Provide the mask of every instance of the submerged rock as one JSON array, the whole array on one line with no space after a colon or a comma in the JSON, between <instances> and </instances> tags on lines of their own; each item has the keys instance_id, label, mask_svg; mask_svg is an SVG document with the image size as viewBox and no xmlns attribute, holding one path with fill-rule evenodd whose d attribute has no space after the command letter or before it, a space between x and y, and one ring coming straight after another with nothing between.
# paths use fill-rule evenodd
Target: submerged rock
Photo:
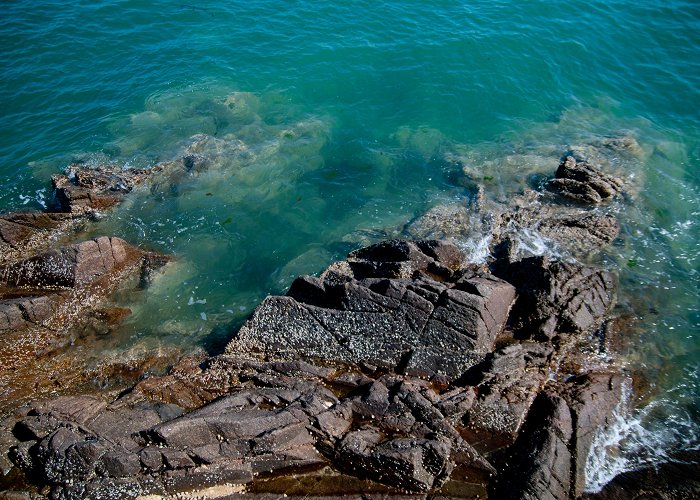
<instances>
[{"instance_id":1,"label":"submerged rock","mask_svg":"<svg viewBox=\"0 0 700 500\"><path fill-rule=\"evenodd\" d=\"M77 336L93 332L97 335L109 334L131 311L104 305L107 298L126 283L139 283L155 266L162 265L167 261L167 257L146 252L116 237L101 237L96 239L65 246L0 266L0 382L0 408L6 408L45 391L55 392L86 381L92 376L80 372L85 369L84 360L66 355L66 349ZM58 371L48 368L55 365ZM55 357L59 352L65 356Z\"/></svg>"},{"instance_id":2,"label":"submerged rock","mask_svg":"<svg viewBox=\"0 0 700 500\"><path fill-rule=\"evenodd\" d=\"M604 173L601 169L584 161L578 160L572 156L566 156L557 169L555 179L548 182L548 188L572 200L583 203L596 204L610 199L622 191L623 180Z\"/></svg>"},{"instance_id":3,"label":"submerged rock","mask_svg":"<svg viewBox=\"0 0 700 500\"><path fill-rule=\"evenodd\" d=\"M154 171L153 169L124 169L117 166L103 165L93 168L85 167L76 164L68 167L65 173L52 176L52 182L56 204L59 210L65 212L77 215L82 215L110 208L120 202L124 195L132 191L135 186L145 181Z\"/></svg>"},{"instance_id":4,"label":"submerged rock","mask_svg":"<svg viewBox=\"0 0 700 500\"><path fill-rule=\"evenodd\" d=\"M104 298L132 272L140 273L150 260L146 259L149 254L118 238L101 237L73 245L69 245L26 259L0 266L0 330L15 330L32 326L47 326L55 329L68 328L68 324L50 326L48 321L58 314L57 321L64 323L69 316L77 316L81 309Z\"/></svg>"},{"instance_id":5,"label":"submerged rock","mask_svg":"<svg viewBox=\"0 0 700 500\"><path fill-rule=\"evenodd\" d=\"M56 235L72 227L75 223L75 219L71 214L59 213L13 213L0 216L0 264L28 257L34 250L44 248L52 242Z\"/></svg>"}]
</instances>

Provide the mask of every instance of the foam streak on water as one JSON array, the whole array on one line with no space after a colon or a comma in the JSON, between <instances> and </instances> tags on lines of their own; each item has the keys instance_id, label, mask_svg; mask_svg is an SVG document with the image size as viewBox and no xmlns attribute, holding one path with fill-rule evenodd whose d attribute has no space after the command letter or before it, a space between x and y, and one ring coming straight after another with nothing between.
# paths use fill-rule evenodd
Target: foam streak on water
<instances>
[{"instance_id":1,"label":"foam streak on water","mask_svg":"<svg viewBox=\"0 0 700 500\"><path fill-rule=\"evenodd\" d=\"M629 383L623 386L622 398L613 415L614 422L606 428L598 429L585 465L587 492L597 492L618 474L661 463L679 461L678 452L700 449L700 429L697 424L698 409L686 406L681 402L671 398L674 392L685 392L689 388L680 386L674 391L670 391L667 397L659 398L640 408L635 406L632 401L633 395ZM700 374L700 367L695 367L687 378L696 382L694 393L699 392L697 384Z\"/></svg>"}]
</instances>

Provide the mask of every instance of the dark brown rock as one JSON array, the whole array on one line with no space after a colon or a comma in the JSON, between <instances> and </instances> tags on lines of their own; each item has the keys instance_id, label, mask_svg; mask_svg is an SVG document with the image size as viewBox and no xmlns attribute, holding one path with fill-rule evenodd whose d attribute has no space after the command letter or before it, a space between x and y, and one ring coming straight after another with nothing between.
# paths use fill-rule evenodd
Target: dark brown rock
<instances>
[{"instance_id":1,"label":"dark brown rock","mask_svg":"<svg viewBox=\"0 0 700 500\"><path fill-rule=\"evenodd\" d=\"M558 335L590 333L600 328L606 316L613 306L616 278L611 272L577 264L561 262L551 262L545 257L527 258L496 271L500 277L515 285L518 292L518 299L513 308L513 313L510 320L517 334L526 338L551 339Z\"/></svg>"},{"instance_id":2,"label":"dark brown rock","mask_svg":"<svg viewBox=\"0 0 700 500\"><path fill-rule=\"evenodd\" d=\"M36 249L46 247L52 240L55 235L72 227L76 221L75 217L70 214L58 213L11 213L0 216L0 265L10 261L25 258Z\"/></svg>"},{"instance_id":3,"label":"dark brown rock","mask_svg":"<svg viewBox=\"0 0 700 500\"><path fill-rule=\"evenodd\" d=\"M126 452L125 450L113 450L104 454L100 459L103 468L106 474L112 477L130 477L139 473L141 469L140 461L138 456L134 454Z\"/></svg>"},{"instance_id":4,"label":"dark brown rock","mask_svg":"<svg viewBox=\"0 0 700 500\"><path fill-rule=\"evenodd\" d=\"M606 174L598 168L584 161L577 160L572 156L567 156L560 164L554 179L549 182L548 187L566 197L578 202L595 204L611 198L622 190L622 180Z\"/></svg>"},{"instance_id":5,"label":"dark brown rock","mask_svg":"<svg viewBox=\"0 0 700 500\"><path fill-rule=\"evenodd\" d=\"M381 435L373 430L349 432L338 446L338 464L355 476L376 478L385 483L415 491L427 491L440 484L450 474L451 466L449 461L450 449L449 441L442 439L435 440L419 439L395 439L384 441Z\"/></svg>"},{"instance_id":6,"label":"dark brown rock","mask_svg":"<svg viewBox=\"0 0 700 500\"><path fill-rule=\"evenodd\" d=\"M577 497L583 493L585 488L585 465L596 431L600 428L613 424L613 412L620 401L624 378L617 373L603 372L593 372L574 378L567 382L567 386L563 394L571 410L574 431L572 451L573 461L572 469L574 473L573 493Z\"/></svg>"},{"instance_id":7,"label":"dark brown rock","mask_svg":"<svg viewBox=\"0 0 700 500\"><path fill-rule=\"evenodd\" d=\"M535 258L501 265L500 278L465 267L456 246L429 241L403 242L397 240L353 252L347 262L334 264L319 277L299 277L286 296L266 298L218 358L184 360L165 376L148 379L109 404L83 398L56 400L32 406L14 426L12 458L17 466L45 483L56 497L101 496L107 490L128 498L146 494L171 495L225 482L270 484L297 471L332 466L338 476L373 481L387 490L449 495L458 490L452 480L486 484L497 469L476 450L490 451L490 460L498 461L500 474L491 491L500 497L563 498L582 493L584 463L596 429L607 423L619 396L620 378L606 372L574 377L564 383L551 376L563 351L557 339L576 335L579 342L603 321L612 303L614 279L601 270ZM80 288L103 279L120 266L118 259L101 258L100 244L95 240L83 257L69 260L67 286ZM509 321L519 336L540 340L517 341L504 328ZM476 441L478 433L490 435L495 446ZM19 280L23 273L13 270L12 279Z\"/></svg>"},{"instance_id":8,"label":"dark brown rock","mask_svg":"<svg viewBox=\"0 0 700 500\"><path fill-rule=\"evenodd\" d=\"M515 442L509 450L496 478L490 487L490 497L507 499L550 500L563 500L571 498L571 473L572 461L569 446L573 433L571 414L565 401L557 395L544 392L537 397L530 410L525 426Z\"/></svg>"},{"instance_id":9,"label":"dark brown rock","mask_svg":"<svg viewBox=\"0 0 700 500\"><path fill-rule=\"evenodd\" d=\"M454 244L437 240L424 240L416 242L404 240L388 240L353 252L349 254L347 261L355 277L360 278L378 277L385 278L410 278L415 272L423 272L441 279L449 278L463 266L463 258L460 251Z\"/></svg>"},{"instance_id":10,"label":"dark brown rock","mask_svg":"<svg viewBox=\"0 0 700 500\"><path fill-rule=\"evenodd\" d=\"M677 462L665 463L619 474L599 492L586 494L582 497L589 500L631 500L642 499L675 500L692 500L700 498L700 457L696 452L694 457L688 457Z\"/></svg>"},{"instance_id":11,"label":"dark brown rock","mask_svg":"<svg viewBox=\"0 0 700 500\"><path fill-rule=\"evenodd\" d=\"M32 297L32 296L14 299L0 299L0 332L13 330L15 331L35 326L40 326L57 312L59 305L66 299L63 295L56 293L52 294Z\"/></svg>"},{"instance_id":12,"label":"dark brown rock","mask_svg":"<svg viewBox=\"0 0 700 500\"><path fill-rule=\"evenodd\" d=\"M468 413L468 422L469 426L500 434L510 441L515 440L534 399L544 385L550 372L553 349L549 346L538 343L525 342L506 347L498 351L483 364L476 389L478 397ZM479 371L478 367L473 371Z\"/></svg>"}]
</instances>

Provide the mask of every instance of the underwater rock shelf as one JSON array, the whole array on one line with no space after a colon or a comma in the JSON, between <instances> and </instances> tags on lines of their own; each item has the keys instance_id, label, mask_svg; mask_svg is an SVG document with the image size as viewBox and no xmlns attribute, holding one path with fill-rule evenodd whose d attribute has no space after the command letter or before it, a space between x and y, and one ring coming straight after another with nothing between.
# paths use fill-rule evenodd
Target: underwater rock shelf
<instances>
[{"instance_id":1,"label":"underwater rock shelf","mask_svg":"<svg viewBox=\"0 0 700 500\"><path fill-rule=\"evenodd\" d=\"M622 193L622 182L569 155L550 182L545 204L529 195L515 199L511 210L498 213L493 226L493 260L487 265L469 264L456 244L440 239L388 240L352 252L345 260L331 265L319 276L298 277L285 296L267 296L231 340L222 355L202 359L185 358L164 376L146 378L114 399L83 395L60 396L14 408L0 423L3 474L23 474L26 482L52 498L135 498L146 495L257 496L274 495L400 497L578 498L584 495L586 462L596 431L610 423L626 379L610 357L597 355L605 348L604 332L615 301L616 277L609 271L578 263L520 256L508 230L514 222L524 225L538 218L549 237L586 253L613 240L619 230L614 218L562 204L563 197L593 205ZM192 163L186 159L149 171L71 168L67 175L53 178L59 213L11 214L0 217L0 335L18 338L44 332L57 337L84 321L118 321L123 312L99 308L101 301L127 280L147 287L149 273L168 261L168 257L142 251L113 236L52 248L54 237L97 211L109 208L139 184L186 174ZM455 212L435 210L408 227L413 234L448 227Z\"/></svg>"}]
</instances>

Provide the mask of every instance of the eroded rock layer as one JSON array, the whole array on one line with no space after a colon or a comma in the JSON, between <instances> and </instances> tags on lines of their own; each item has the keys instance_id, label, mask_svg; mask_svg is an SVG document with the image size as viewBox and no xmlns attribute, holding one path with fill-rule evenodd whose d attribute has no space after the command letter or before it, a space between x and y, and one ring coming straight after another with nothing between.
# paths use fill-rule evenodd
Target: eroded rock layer
<instances>
[{"instance_id":1,"label":"eroded rock layer","mask_svg":"<svg viewBox=\"0 0 700 500\"><path fill-rule=\"evenodd\" d=\"M566 353L554 338L574 336L585 342L589 333L599 328L613 302L612 281L606 281L599 308L576 323L578 303L587 302L588 287L566 287L572 276L597 276L598 270L546 261L505 264L503 276L521 276L523 267L531 268L534 294L544 294L542 318L552 317L552 335L542 335L541 321L522 321L517 302L530 299L522 281L509 282L465 263L457 247L446 242L393 240L352 252L346 261L331 265L320 277L299 277L286 296L266 298L229 344L224 355L176 367L168 376L148 378L112 403L89 397L60 398L25 407L13 421L10 459L56 498L133 498L143 494L172 495L224 484L237 485L237 491L274 492L277 477L356 478L343 494L390 491L459 496L503 492L505 477L511 497L564 498L582 493L583 468L594 431L606 422L619 396L620 376L611 373L552 375ZM525 456L537 456L528 468L521 467ZM515 326L523 340L514 337L509 325Z\"/></svg>"}]
</instances>

